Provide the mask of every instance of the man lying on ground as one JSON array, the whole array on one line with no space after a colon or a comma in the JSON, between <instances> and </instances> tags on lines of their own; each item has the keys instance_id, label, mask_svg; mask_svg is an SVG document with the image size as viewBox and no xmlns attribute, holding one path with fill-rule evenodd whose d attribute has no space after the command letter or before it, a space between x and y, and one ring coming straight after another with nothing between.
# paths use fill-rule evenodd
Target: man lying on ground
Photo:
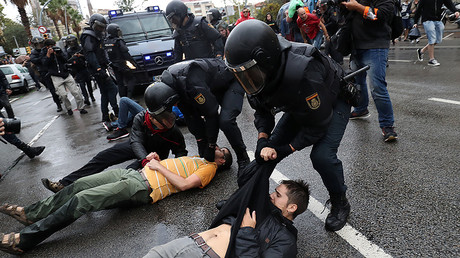
<instances>
[{"instance_id":1,"label":"man lying on ground","mask_svg":"<svg viewBox=\"0 0 460 258\"><path fill-rule=\"evenodd\" d=\"M196 157L184 157L160 161L158 154L154 153L152 158L143 169L138 171L131 169L114 169L82 178L50 197L26 207L22 207L15 205L3 204L0 208L0 212L10 216L27 226L18 233L0 234L1 243L0 250L14 254L20 254L26 250L30 250L55 232L69 225L80 217L88 212L129 205L134 205L154 203L174 193L194 188L203 188L213 179L218 168L223 169L230 168L232 161L232 156L228 149L216 147L215 152L215 162L209 162L202 158Z\"/></svg>"}]
</instances>

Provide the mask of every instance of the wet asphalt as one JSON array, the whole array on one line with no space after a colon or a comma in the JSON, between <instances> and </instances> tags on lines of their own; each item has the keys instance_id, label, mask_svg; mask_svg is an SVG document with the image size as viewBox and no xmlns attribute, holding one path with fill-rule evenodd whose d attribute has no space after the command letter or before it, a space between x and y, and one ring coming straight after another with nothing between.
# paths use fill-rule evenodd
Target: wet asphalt
<instances>
[{"instance_id":1,"label":"wet asphalt","mask_svg":"<svg viewBox=\"0 0 460 258\"><path fill-rule=\"evenodd\" d=\"M424 62L416 61L415 49L427 42L424 37L418 45L398 41L390 50L387 80L395 116L395 124L399 139L394 143L384 143L378 124L378 115L372 100L369 109L371 117L365 120L350 121L339 150L339 157L343 161L347 193L352 209L348 224L389 255L396 257L460 257L460 155L460 115L460 32L447 30L445 36L449 36L434 50L441 67L428 67L426 57ZM152 247L191 233L205 230L217 212L214 203L229 196L236 188L236 163L231 170L218 174L207 188L177 194L155 204L128 209L117 209L88 213L66 228L54 234L34 249L26 253L24 257L142 257ZM16 114L22 121L22 132L17 136L28 143L47 126L36 140L33 146L47 146L42 155L31 160L13 146L0 143L0 202L29 205L52 194L40 182L41 178L59 179L82 166L96 154L116 143L106 141L107 133L101 123L99 89L95 93L97 101L88 106L86 115L57 113L49 92L38 92L34 90L26 94L15 94L11 99L16 99L12 104ZM298 257L363 257L358 250L337 234L325 231L323 223L309 210L294 220L298 231ZM313 198L324 204L329 197L318 174L312 167L309 159L310 147L292 155L276 167L287 178L308 180ZM245 100L243 112L237 119L249 152L255 150L257 133L253 125L253 112ZM24 226L8 216L0 214L0 233L18 232ZM198 154L194 139L186 128L182 128L191 155ZM457 104L434 101L429 98L436 98L457 101ZM230 146L221 132L218 145ZM8 257L6 253L0 252L0 257ZM272 189L277 185L272 181Z\"/></svg>"}]
</instances>

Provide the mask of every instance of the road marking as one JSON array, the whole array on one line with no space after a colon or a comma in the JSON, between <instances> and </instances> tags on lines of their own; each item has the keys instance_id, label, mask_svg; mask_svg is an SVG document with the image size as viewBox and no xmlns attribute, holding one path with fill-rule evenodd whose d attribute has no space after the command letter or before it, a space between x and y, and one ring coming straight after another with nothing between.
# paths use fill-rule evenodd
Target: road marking
<instances>
[{"instance_id":1,"label":"road marking","mask_svg":"<svg viewBox=\"0 0 460 258\"><path fill-rule=\"evenodd\" d=\"M452 104L455 104L460 105L460 101L449 100L440 98L430 98L427 100L430 100L440 102Z\"/></svg>"},{"instance_id":2,"label":"road marking","mask_svg":"<svg viewBox=\"0 0 460 258\"><path fill-rule=\"evenodd\" d=\"M450 33L450 34L444 37L443 39L445 39L453 35L454 35L454 33Z\"/></svg>"},{"instance_id":3,"label":"road marking","mask_svg":"<svg viewBox=\"0 0 460 258\"><path fill-rule=\"evenodd\" d=\"M21 98L14 97L16 98L11 98L10 101L10 103L12 103L20 99Z\"/></svg>"},{"instance_id":4,"label":"road marking","mask_svg":"<svg viewBox=\"0 0 460 258\"><path fill-rule=\"evenodd\" d=\"M55 115L51 120L51 121L46 124L29 143L30 146L32 146L44 133L51 125L60 115Z\"/></svg>"},{"instance_id":5,"label":"road marking","mask_svg":"<svg viewBox=\"0 0 460 258\"><path fill-rule=\"evenodd\" d=\"M351 226L347 223L341 230L335 232L365 257L393 257L388 254L381 248L367 239L367 237ZM310 195L308 210L314 214L317 218L324 222L330 210L317 200ZM288 178L276 169L275 169L270 177L274 182L278 183L283 180L290 180ZM254 152L248 150L248 154L252 161L254 158Z\"/></svg>"}]
</instances>

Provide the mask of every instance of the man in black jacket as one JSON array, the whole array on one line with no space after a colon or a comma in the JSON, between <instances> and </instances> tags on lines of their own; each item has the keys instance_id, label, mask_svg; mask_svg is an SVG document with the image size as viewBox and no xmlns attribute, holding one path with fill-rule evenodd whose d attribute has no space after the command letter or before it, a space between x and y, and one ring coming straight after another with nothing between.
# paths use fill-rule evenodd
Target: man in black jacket
<instances>
[{"instance_id":1,"label":"man in black jacket","mask_svg":"<svg viewBox=\"0 0 460 258\"><path fill-rule=\"evenodd\" d=\"M198 149L200 156L208 160L213 160L213 149L215 148L220 128L224 133L235 152L237 157L238 167L239 171L249 163L249 158L246 151L246 146L243 140L241 132L236 121L237 116L241 113L244 95L244 91L239 85L231 73L226 69L225 62L218 58L206 58L204 59L198 59L176 63L163 72L162 77L162 82L174 90L174 94L178 94L179 98L178 106L183 114L190 132L194 135L197 141Z\"/></svg>"},{"instance_id":2,"label":"man in black jacket","mask_svg":"<svg viewBox=\"0 0 460 258\"><path fill-rule=\"evenodd\" d=\"M175 29L172 37L175 39L174 53L176 62L179 62L183 60L183 56L185 53L185 60L191 60L198 58L223 57L223 45L220 34L212 25L207 22L205 17L195 17L193 13L188 13L188 9L185 4L176 0L169 3L166 8L166 14L174 29Z\"/></svg>"},{"instance_id":3,"label":"man in black jacket","mask_svg":"<svg viewBox=\"0 0 460 258\"><path fill-rule=\"evenodd\" d=\"M9 100L9 96L12 92L11 87L7 79L2 70L0 70L0 110L5 109L9 118L14 118L15 116Z\"/></svg>"},{"instance_id":4,"label":"man in black jacket","mask_svg":"<svg viewBox=\"0 0 460 258\"><path fill-rule=\"evenodd\" d=\"M259 170L247 184L247 187L240 188L233 194L219 213L209 230L174 240L166 244L152 248L145 257L193 257L235 257L297 257L297 230L293 225L293 219L307 209L309 198L309 189L307 184L300 180L296 181L288 180L283 180L273 193L267 196L268 186L268 177L275 166L269 166ZM246 197L248 192L252 192L249 202L258 203L260 207L256 208L246 206L239 210L240 201ZM241 212L245 214L239 219L235 215ZM258 167L255 162L250 165L252 169ZM262 188L266 191L259 192ZM259 184L263 186L258 188Z\"/></svg>"},{"instance_id":5,"label":"man in black jacket","mask_svg":"<svg viewBox=\"0 0 460 258\"><path fill-rule=\"evenodd\" d=\"M53 182L45 178L41 180L46 188L54 192L58 192L78 179L90 175L98 173L111 166L135 159L127 168L138 169L144 166L153 158L153 152L157 153L161 159L167 159L170 151L177 157L186 156L187 152L185 142L183 135L177 126L165 122L161 122L160 118L157 119L147 111L142 111L134 117L133 125L131 129L130 140L117 144L112 147L100 152L85 165L57 182ZM156 91L151 87L147 87L145 95L149 95L151 91ZM149 105L151 100L146 97L146 104Z\"/></svg>"},{"instance_id":6,"label":"man in black jacket","mask_svg":"<svg viewBox=\"0 0 460 258\"><path fill-rule=\"evenodd\" d=\"M422 17L422 21L428 41L427 45L421 49L417 49L417 56L419 61L423 61L423 56L426 51L428 51L429 57L428 65L433 66L438 66L441 64L435 59L434 52L434 48L436 44L440 44L443 37L444 25L442 21L441 22L442 6L444 5L455 14L456 20L460 14L453 4L451 0L420 0L414 16L414 20L418 21L420 17ZM415 21L413 27L417 27L418 25Z\"/></svg>"},{"instance_id":7,"label":"man in black jacket","mask_svg":"<svg viewBox=\"0 0 460 258\"><path fill-rule=\"evenodd\" d=\"M102 120L106 122L110 121L108 105L110 103L116 117L119 110L116 96L118 91L116 86L111 78L107 74L106 70L109 62L108 62L105 51L102 47L103 45L103 34L106 30L107 22L101 14L94 14L90 17L89 26L91 27L86 27L83 32L80 39L84 54L88 62L88 67L89 71L96 81L100 89L101 97L101 104Z\"/></svg>"},{"instance_id":8,"label":"man in black jacket","mask_svg":"<svg viewBox=\"0 0 460 258\"><path fill-rule=\"evenodd\" d=\"M77 106L77 107L81 114L86 114L87 112L84 108L85 104L84 103L82 94L73 77L69 73L66 65L67 61L65 54L59 47L55 46L56 45L55 41L51 39L47 39L44 43L44 47L41 52L42 61L43 65L47 67L48 72L50 75L54 85L60 98L64 104L67 111L68 115L73 115L72 107L70 102L67 96L67 90L74 96Z\"/></svg>"}]
</instances>

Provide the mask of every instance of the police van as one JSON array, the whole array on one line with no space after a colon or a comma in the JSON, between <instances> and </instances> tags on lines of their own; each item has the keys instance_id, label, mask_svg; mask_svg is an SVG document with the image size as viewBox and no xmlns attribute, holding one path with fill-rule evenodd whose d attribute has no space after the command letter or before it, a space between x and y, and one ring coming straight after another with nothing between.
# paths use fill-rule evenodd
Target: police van
<instances>
[{"instance_id":1,"label":"police van","mask_svg":"<svg viewBox=\"0 0 460 258\"><path fill-rule=\"evenodd\" d=\"M168 21L165 15L158 6L150 6L143 12L124 13L120 10L110 10L108 13L108 23L114 23L119 25L130 54L136 62L138 69L133 70L133 76L136 80L136 86L144 86L153 82L155 78L171 65L175 63L174 50L174 40L172 37L173 30Z\"/></svg>"}]
</instances>

